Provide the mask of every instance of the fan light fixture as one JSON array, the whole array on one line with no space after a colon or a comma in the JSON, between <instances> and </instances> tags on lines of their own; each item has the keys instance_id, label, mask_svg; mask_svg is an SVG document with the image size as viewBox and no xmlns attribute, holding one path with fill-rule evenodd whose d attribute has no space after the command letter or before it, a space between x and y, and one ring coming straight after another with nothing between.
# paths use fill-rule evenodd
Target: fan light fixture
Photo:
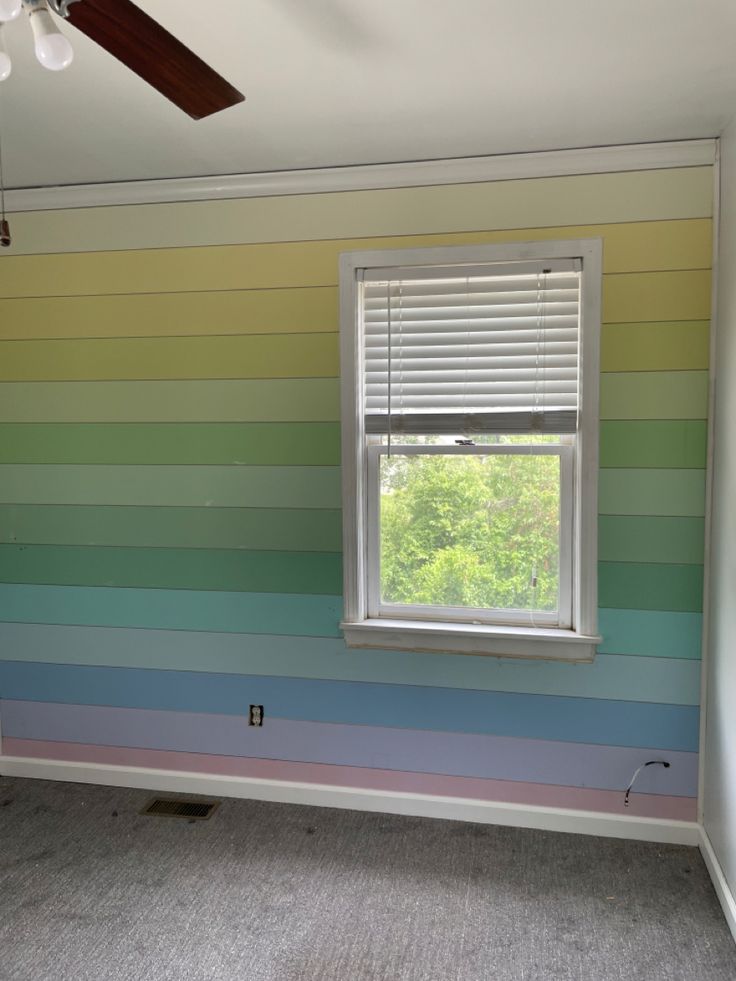
<instances>
[{"instance_id":1,"label":"fan light fixture","mask_svg":"<svg viewBox=\"0 0 736 981\"><path fill-rule=\"evenodd\" d=\"M22 0L0 0L0 22L10 21L18 17L22 8Z\"/></svg>"},{"instance_id":2,"label":"fan light fixture","mask_svg":"<svg viewBox=\"0 0 736 981\"><path fill-rule=\"evenodd\" d=\"M42 66L52 71L59 71L68 67L73 59L73 50L70 42L58 28L50 12L47 0L0 0L0 28L4 22L16 19L24 7L28 14L34 38L35 55ZM11 74L12 64L9 56L3 48L0 38L0 82Z\"/></svg>"},{"instance_id":3,"label":"fan light fixture","mask_svg":"<svg viewBox=\"0 0 736 981\"><path fill-rule=\"evenodd\" d=\"M0 22L0 81L4 81L10 74L12 69L12 64L9 56L4 47L2 32L2 22Z\"/></svg>"},{"instance_id":4,"label":"fan light fixture","mask_svg":"<svg viewBox=\"0 0 736 981\"><path fill-rule=\"evenodd\" d=\"M59 30L49 11L46 0L23 0L29 14L30 22L34 37L36 57L43 67L53 71L59 71L68 67L73 59L73 50L70 42Z\"/></svg>"}]
</instances>

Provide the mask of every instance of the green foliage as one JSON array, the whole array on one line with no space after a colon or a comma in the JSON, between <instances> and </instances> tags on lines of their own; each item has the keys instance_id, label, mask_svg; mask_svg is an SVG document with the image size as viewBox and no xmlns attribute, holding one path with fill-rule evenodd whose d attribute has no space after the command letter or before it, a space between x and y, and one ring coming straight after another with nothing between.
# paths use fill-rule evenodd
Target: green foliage
<instances>
[{"instance_id":1,"label":"green foliage","mask_svg":"<svg viewBox=\"0 0 736 981\"><path fill-rule=\"evenodd\" d=\"M381 576L383 601L390 603L505 609L555 610L558 606L559 461L556 455L402 455L382 458L381 537ZM536 570L536 591L531 583Z\"/></svg>"}]
</instances>

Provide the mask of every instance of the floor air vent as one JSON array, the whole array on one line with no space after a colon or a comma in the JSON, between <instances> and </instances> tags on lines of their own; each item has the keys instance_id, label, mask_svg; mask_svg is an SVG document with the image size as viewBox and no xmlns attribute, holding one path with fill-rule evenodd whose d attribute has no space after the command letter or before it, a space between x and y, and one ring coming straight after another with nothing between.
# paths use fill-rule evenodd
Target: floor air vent
<instances>
[{"instance_id":1,"label":"floor air vent","mask_svg":"<svg viewBox=\"0 0 736 981\"><path fill-rule=\"evenodd\" d=\"M193 820L208 820L219 806L220 801L205 801L190 799L153 798L143 809L140 813L144 815L162 817L178 817Z\"/></svg>"}]
</instances>

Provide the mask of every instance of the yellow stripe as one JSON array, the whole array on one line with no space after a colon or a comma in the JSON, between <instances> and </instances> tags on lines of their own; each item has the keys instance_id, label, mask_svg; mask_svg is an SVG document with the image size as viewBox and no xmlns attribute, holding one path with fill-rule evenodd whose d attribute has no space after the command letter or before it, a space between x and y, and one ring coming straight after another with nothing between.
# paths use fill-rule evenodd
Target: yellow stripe
<instances>
[{"instance_id":1,"label":"yellow stripe","mask_svg":"<svg viewBox=\"0 0 736 981\"><path fill-rule=\"evenodd\" d=\"M257 289L336 286L339 252L369 248L394 248L517 241L605 237L604 260L606 272L706 267L710 264L710 221L640 223L608 226L572 226L561 228L527 228L501 231L407 237L231 246L219 248L197 248L16 257L3 257L0 297L35 297Z\"/></svg>"},{"instance_id":2,"label":"yellow stripe","mask_svg":"<svg viewBox=\"0 0 736 981\"><path fill-rule=\"evenodd\" d=\"M333 286L328 288L209 292L199 293L142 294L0 300L0 339L167 336L337 331L338 318L337 291Z\"/></svg>"},{"instance_id":3,"label":"yellow stripe","mask_svg":"<svg viewBox=\"0 0 736 981\"><path fill-rule=\"evenodd\" d=\"M338 372L337 334L328 334L185 338L155 338L19 341L0 342L0 381L56 380L81 380L261 378L282 378L335 377Z\"/></svg>"},{"instance_id":4,"label":"yellow stripe","mask_svg":"<svg viewBox=\"0 0 736 981\"><path fill-rule=\"evenodd\" d=\"M605 276L603 287L603 322L611 323L698 320L706 320L710 317L711 277L710 270L690 270Z\"/></svg>"},{"instance_id":5,"label":"yellow stripe","mask_svg":"<svg viewBox=\"0 0 736 981\"><path fill-rule=\"evenodd\" d=\"M219 245L255 242L351 238L359 236L388 236L481 230L491 222L496 229L691 218L712 216L712 167L704 167L489 182L470 184L248 199L97 208L22 214L14 217L14 253L49 253Z\"/></svg>"}]
</instances>

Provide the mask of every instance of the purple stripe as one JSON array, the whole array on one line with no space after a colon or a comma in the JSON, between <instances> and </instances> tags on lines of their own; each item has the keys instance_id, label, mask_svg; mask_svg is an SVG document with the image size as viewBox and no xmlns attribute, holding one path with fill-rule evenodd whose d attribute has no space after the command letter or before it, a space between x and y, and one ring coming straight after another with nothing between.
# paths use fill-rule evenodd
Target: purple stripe
<instances>
[{"instance_id":1,"label":"purple stripe","mask_svg":"<svg viewBox=\"0 0 736 981\"><path fill-rule=\"evenodd\" d=\"M244 717L5 700L0 702L3 736L16 738L68 742L350 766L615 790L624 789L638 765L652 758L667 758L671 768L651 767L641 773L636 785L638 792L691 797L697 794L697 754L626 747L614 747L505 737L269 719L262 729L249 727Z\"/></svg>"}]
</instances>

